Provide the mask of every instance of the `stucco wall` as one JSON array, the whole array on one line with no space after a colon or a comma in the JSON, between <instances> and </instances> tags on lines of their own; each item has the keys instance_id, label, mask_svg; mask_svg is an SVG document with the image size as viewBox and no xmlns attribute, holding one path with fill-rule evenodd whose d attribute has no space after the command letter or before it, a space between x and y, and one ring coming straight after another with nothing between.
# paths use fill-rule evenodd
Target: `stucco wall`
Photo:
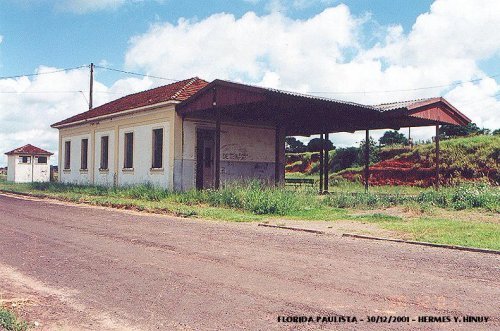
<instances>
[{"instance_id":1,"label":"stucco wall","mask_svg":"<svg viewBox=\"0 0 500 331\"><path fill-rule=\"evenodd\" d=\"M60 177L62 182L110 186L116 184L120 186L149 183L167 188L172 188L173 168L173 133L171 128L175 112L173 104L169 104L157 108L87 123L60 129L59 134L60 155L59 160ZM152 129L163 128L163 170L152 170ZM124 145L124 133L134 131L134 167L133 171L123 169ZM81 156L80 158L81 140L84 136L89 138L88 172L80 172ZM108 171L100 171L101 151L101 139L103 135L108 135ZM71 153L71 171L64 171L64 149L66 140L72 140Z\"/></svg>"},{"instance_id":2,"label":"stucco wall","mask_svg":"<svg viewBox=\"0 0 500 331\"><path fill-rule=\"evenodd\" d=\"M27 164L19 163L18 159L17 161L16 159L15 170L15 180L13 181L20 183L31 182L32 180L32 166L31 162Z\"/></svg>"},{"instance_id":3,"label":"stucco wall","mask_svg":"<svg viewBox=\"0 0 500 331\"><path fill-rule=\"evenodd\" d=\"M169 181L168 171L170 170L168 157L169 153L169 146L168 142L169 132L169 121L164 121L153 124L146 125L125 127L120 129L119 136L118 180L121 185L130 185L142 183L150 183L156 186L168 187ZM152 129L163 128L163 166L162 170L152 169ZM134 132L133 170L127 170L123 169L124 163L124 152L125 148L124 141L124 135L128 132Z\"/></svg>"},{"instance_id":4,"label":"stucco wall","mask_svg":"<svg viewBox=\"0 0 500 331\"><path fill-rule=\"evenodd\" d=\"M47 156L47 163L45 164L39 164L37 158L37 156L35 156L35 162L33 165L33 181L36 182L46 182L50 181L50 158L51 157Z\"/></svg>"},{"instance_id":5,"label":"stucco wall","mask_svg":"<svg viewBox=\"0 0 500 331\"><path fill-rule=\"evenodd\" d=\"M7 181L13 181L18 183L35 182L46 182L50 181L50 157L47 156L47 164L38 164L37 161L36 156L30 155L24 155L30 157L30 163L22 164L19 160L22 155L8 155L8 168Z\"/></svg>"},{"instance_id":6,"label":"stucco wall","mask_svg":"<svg viewBox=\"0 0 500 331\"><path fill-rule=\"evenodd\" d=\"M92 163L92 159L90 151L93 143L90 132L86 134L83 134L65 137L62 141L62 164L60 164L59 171L60 181L64 183L74 183L76 184L87 185L92 183L90 170ZM81 170L81 139L88 139L88 160L87 158L88 166L88 170ZM66 151L65 150L67 141L71 141L70 154L71 154L70 161L70 169L64 169Z\"/></svg>"},{"instance_id":7,"label":"stucco wall","mask_svg":"<svg viewBox=\"0 0 500 331\"><path fill-rule=\"evenodd\" d=\"M9 154L8 159L7 179L7 180L13 182L15 179L15 166L17 162L16 161L16 156L12 155L10 155Z\"/></svg>"},{"instance_id":8,"label":"stucco wall","mask_svg":"<svg viewBox=\"0 0 500 331\"><path fill-rule=\"evenodd\" d=\"M105 186L113 186L115 178L115 164L114 160L115 156L115 135L114 130L106 130L102 131L97 131L95 134L94 171L94 180L96 185ZM101 137L108 136L108 170L100 170L101 158Z\"/></svg>"},{"instance_id":9,"label":"stucco wall","mask_svg":"<svg viewBox=\"0 0 500 331\"><path fill-rule=\"evenodd\" d=\"M186 190L195 187L196 169L196 129L215 129L215 124L208 121L183 120L175 113L174 104L168 104L157 108L73 126L60 129L59 147L59 158L60 180L66 182L85 184L110 185L115 183L119 186L148 183L171 189ZM275 176L275 127L260 125L246 125L231 123L223 123L221 129L221 182L253 178L273 183ZM152 130L163 126L163 170L152 170ZM124 169L124 133L134 131L134 161L133 170ZM109 135L109 171L100 171L100 140L102 135ZM89 138L88 171L80 171L81 138ZM72 141L71 152L71 170L64 170L65 141ZM282 143L284 147L284 135Z\"/></svg>"},{"instance_id":10,"label":"stucco wall","mask_svg":"<svg viewBox=\"0 0 500 331\"><path fill-rule=\"evenodd\" d=\"M252 178L274 183L275 161L275 129L270 127L266 127L231 124L221 124L221 182L235 181ZM196 186L196 131L199 129L215 129L214 123L189 120L185 120L183 124L184 131L183 140L183 148L182 159L176 161L174 177L181 177L181 180L175 180L176 189L183 190L188 190Z\"/></svg>"}]
</instances>

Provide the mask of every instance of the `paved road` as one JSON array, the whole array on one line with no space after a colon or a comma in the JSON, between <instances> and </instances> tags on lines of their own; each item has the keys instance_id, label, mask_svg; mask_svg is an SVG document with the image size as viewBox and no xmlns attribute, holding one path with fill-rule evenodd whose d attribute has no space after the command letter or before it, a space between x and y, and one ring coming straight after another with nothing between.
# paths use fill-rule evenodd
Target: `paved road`
<instances>
[{"instance_id":1,"label":"paved road","mask_svg":"<svg viewBox=\"0 0 500 331\"><path fill-rule=\"evenodd\" d=\"M473 325L474 329L499 329L500 258L494 255L344 238L260 227L255 224L242 224L189 220L10 197L0 194L0 263L6 275L38 288L49 289L65 303L66 309L57 315L71 325L85 328L178 329L340 329L414 328L437 329L473 328L471 324L431 323L390 324L375 326L364 321L357 324L313 324L277 323L278 316L321 316L344 315L365 319L367 315L448 316L476 315L490 317L490 323ZM92 320L92 316L107 316L108 323Z\"/></svg>"}]
</instances>

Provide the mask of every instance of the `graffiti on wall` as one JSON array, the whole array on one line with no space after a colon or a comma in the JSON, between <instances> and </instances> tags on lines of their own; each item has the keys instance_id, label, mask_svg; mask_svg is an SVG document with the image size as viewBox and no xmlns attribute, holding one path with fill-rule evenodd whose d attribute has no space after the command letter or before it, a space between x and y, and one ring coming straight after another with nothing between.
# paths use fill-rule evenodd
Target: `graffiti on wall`
<instances>
[{"instance_id":1,"label":"graffiti on wall","mask_svg":"<svg viewBox=\"0 0 500 331\"><path fill-rule=\"evenodd\" d=\"M227 144L222 146L221 147L221 159L227 161L244 161L248 159L249 158L249 154L246 148L239 146L236 144Z\"/></svg>"}]
</instances>

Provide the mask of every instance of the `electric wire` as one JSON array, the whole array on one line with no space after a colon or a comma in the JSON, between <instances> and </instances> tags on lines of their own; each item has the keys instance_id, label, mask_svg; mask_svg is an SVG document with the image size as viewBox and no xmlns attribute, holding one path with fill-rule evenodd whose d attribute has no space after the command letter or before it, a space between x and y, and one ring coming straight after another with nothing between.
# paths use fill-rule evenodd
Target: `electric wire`
<instances>
[{"instance_id":1,"label":"electric wire","mask_svg":"<svg viewBox=\"0 0 500 331\"><path fill-rule=\"evenodd\" d=\"M30 77L44 75L51 74L68 71L75 70L83 68L87 68L90 66L86 65L82 65L82 66L60 69L52 71L34 73L9 76L1 76L0 79L12 79L26 77Z\"/></svg>"},{"instance_id":2,"label":"electric wire","mask_svg":"<svg viewBox=\"0 0 500 331\"><path fill-rule=\"evenodd\" d=\"M417 91L431 89L459 86L468 83L475 83L490 78L494 78L500 76L500 72L499 74L491 75L480 78L448 84L437 85L406 89L383 90L361 91L308 91L305 93L314 94L367 94L382 93L405 92ZM175 82L180 81L179 79L169 78L164 77L117 69L98 65L94 65L95 68L122 73L125 74L164 80ZM19 78L25 76L29 77L56 73L90 67L89 65L84 65L82 66L68 68L47 72L10 76L0 77L0 79L4 79ZM79 93L83 91L77 90L79 91L24 91L20 92L12 91L0 91L1 94L45 93ZM124 94L119 92L101 91L94 91L95 93L116 94Z\"/></svg>"},{"instance_id":3,"label":"electric wire","mask_svg":"<svg viewBox=\"0 0 500 331\"><path fill-rule=\"evenodd\" d=\"M93 66L96 68L98 68L106 70L118 72L127 74L132 75L146 77L157 79L166 80L176 82L180 81L179 79L167 78L153 75L145 74L134 72L117 69L107 67L96 65Z\"/></svg>"},{"instance_id":4,"label":"electric wire","mask_svg":"<svg viewBox=\"0 0 500 331\"><path fill-rule=\"evenodd\" d=\"M329 91L309 91L305 93L313 94L359 94L380 93L403 92L417 91L422 90L440 88L457 86L468 83L473 83L481 81L490 78L494 78L500 76L500 72L499 74L492 75L466 81L452 83L450 84L445 84L432 86L422 87L407 89L383 90L363 91L337 92Z\"/></svg>"}]
</instances>

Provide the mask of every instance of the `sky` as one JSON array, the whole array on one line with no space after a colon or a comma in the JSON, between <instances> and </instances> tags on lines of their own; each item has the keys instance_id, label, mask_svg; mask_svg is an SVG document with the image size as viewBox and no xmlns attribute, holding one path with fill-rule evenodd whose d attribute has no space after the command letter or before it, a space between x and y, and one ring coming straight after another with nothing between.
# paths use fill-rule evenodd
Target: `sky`
<instances>
[{"instance_id":1,"label":"sky","mask_svg":"<svg viewBox=\"0 0 500 331\"><path fill-rule=\"evenodd\" d=\"M494 0L345 0L182 0L0 0L0 150L1 154L17 147L30 143L56 153L52 163L57 163L58 132L51 124L88 109L89 64L165 78L161 79L127 74L98 67L95 72L94 91L94 107L124 95L187 78L197 76L209 81L218 78L369 104L439 96L444 97L481 127L496 129L500 126L500 1ZM358 144L365 133L337 133L329 136L334 144L341 147ZM412 129L413 140L431 139L433 128ZM384 131L373 131L372 136L377 140ZM6 157L0 157L0 166L6 166Z\"/></svg>"}]
</instances>

